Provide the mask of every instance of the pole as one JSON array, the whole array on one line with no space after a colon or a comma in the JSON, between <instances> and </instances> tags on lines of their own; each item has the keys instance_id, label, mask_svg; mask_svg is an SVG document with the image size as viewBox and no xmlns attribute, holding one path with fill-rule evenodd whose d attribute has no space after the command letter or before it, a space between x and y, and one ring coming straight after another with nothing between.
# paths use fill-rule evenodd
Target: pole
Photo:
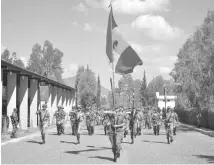
<instances>
[{"instance_id":1,"label":"pole","mask_svg":"<svg viewBox=\"0 0 214 165\"><path fill-rule=\"evenodd\" d=\"M164 92L165 104L165 111L166 109L166 87L164 87Z\"/></svg>"}]
</instances>

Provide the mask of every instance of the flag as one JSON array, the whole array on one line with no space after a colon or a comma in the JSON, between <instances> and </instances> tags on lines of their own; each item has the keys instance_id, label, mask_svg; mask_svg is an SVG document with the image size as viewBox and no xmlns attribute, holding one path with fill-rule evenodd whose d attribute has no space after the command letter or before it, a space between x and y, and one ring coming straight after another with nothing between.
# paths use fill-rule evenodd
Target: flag
<instances>
[{"instance_id":1,"label":"flag","mask_svg":"<svg viewBox=\"0 0 214 165\"><path fill-rule=\"evenodd\" d=\"M120 31L117 24L116 23L113 16L112 5L111 7L108 22L107 32L106 43L106 53L109 59L110 63L114 62L116 64L115 68L115 72L122 75L130 73L132 73L135 66L136 67L138 65L142 65L143 63L139 56L137 54L130 45L124 38L122 33ZM119 55L119 58L116 58L112 55L117 55L115 54Z\"/></svg>"}]
</instances>

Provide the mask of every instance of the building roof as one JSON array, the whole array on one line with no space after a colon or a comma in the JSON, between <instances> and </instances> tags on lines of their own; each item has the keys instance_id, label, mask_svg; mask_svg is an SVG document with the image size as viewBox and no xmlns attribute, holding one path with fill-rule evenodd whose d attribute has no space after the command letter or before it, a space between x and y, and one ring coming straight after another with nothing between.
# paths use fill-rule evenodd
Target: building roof
<instances>
[{"instance_id":1,"label":"building roof","mask_svg":"<svg viewBox=\"0 0 214 165\"><path fill-rule=\"evenodd\" d=\"M43 82L48 82L46 83L50 84L60 87L64 89L71 90L75 90L75 89L62 83L56 81L40 75L36 73L32 72L20 67L10 63L6 61L1 59L1 68L4 68L4 70L9 71L16 72L18 74L25 76L27 76L34 79L38 79Z\"/></svg>"}]
</instances>

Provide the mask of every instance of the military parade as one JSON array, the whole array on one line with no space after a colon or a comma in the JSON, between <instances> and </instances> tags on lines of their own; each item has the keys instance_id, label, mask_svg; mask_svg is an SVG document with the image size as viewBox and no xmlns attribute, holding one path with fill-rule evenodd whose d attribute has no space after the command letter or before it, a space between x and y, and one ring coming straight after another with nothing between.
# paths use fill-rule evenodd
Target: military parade
<instances>
[{"instance_id":1,"label":"military parade","mask_svg":"<svg viewBox=\"0 0 214 165\"><path fill-rule=\"evenodd\" d=\"M2 26L0 102L1 110L1 164L8 164L195 164L214 163L214 41L214 0L191 0L185 1L159 0L48 0L29 1L25 0L1 0Z\"/></svg>"}]
</instances>

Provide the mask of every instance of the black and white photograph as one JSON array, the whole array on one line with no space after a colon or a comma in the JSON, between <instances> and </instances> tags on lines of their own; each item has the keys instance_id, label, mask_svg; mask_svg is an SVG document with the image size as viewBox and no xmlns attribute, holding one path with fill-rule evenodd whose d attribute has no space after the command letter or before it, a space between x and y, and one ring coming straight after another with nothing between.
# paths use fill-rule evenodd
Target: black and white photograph
<instances>
[{"instance_id":1,"label":"black and white photograph","mask_svg":"<svg viewBox=\"0 0 214 165\"><path fill-rule=\"evenodd\" d=\"M1 81L0 85L1 127L1 164L214 164L214 0L1 0Z\"/></svg>"}]
</instances>

